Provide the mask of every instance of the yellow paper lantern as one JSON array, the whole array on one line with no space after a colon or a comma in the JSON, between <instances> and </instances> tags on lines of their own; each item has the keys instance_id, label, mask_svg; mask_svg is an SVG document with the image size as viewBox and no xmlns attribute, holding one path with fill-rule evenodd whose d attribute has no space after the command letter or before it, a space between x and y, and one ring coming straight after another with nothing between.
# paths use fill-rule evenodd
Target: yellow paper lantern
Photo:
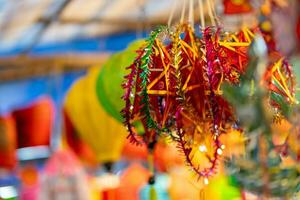
<instances>
[{"instance_id":1,"label":"yellow paper lantern","mask_svg":"<svg viewBox=\"0 0 300 200\"><path fill-rule=\"evenodd\" d=\"M76 82L71 88L67 95L65 102L65 109L79 134L82 138L92 149L94 151L99 162L112 162L118 160L127 134L125 128L119 123L105 112L99 103L96 94L96 82L99 72L99 67L94 67L89 70L87 75Z\"/></svg>"}]
</instances>

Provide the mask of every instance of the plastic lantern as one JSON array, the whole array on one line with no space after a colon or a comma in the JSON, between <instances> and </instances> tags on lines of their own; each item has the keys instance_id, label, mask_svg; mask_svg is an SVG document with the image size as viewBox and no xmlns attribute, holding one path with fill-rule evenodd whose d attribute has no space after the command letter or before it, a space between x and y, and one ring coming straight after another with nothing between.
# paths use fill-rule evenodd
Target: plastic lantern
<instances>
[{"instance_id":1,"label":"plastic lantern","mask_svg":"<svg viewBox=\"0 0 300 200\"><path fill-rule=\"evenodd\" d=\"M52 129L54 117L54 105L52 100L48 97L42 97L30 106L13 112L13 116L15 117L16 121L17 128L18 134L18 148L27 147L37 146L42 145L50 145L50 136Z\"/></svg>"},{"instance_id":2,"label":"plastic lantern","mask_svg":"<svg viewBox=\"0 0 300 200\"><path fill-rule=\"evenodd\" d=\"M16 163L16 155L15 157L16 151L16 136L15 121L13 117L9 115L7 116L0 117L0 168L3 168L12 169L15 167Z\"/></svg>"},{"instance_id":3,"label":"plastic lantern","mask_svg":"<svg viewBox=\"0 0 300 200\"><path fill-rule=\"evenodd\" d=\"M119 159L126 135L126 131L124 127L114 119L107 114L100 105L96 95L96 80L100 70L96 67L91 68L86 77L79 79L71 88L67 95L65 103L65 109L78 133L85 143L89 145L96 155L97 161L100 162L113 162Z\"/></svg>"},{"instance_id":4,"label":"plastic lantern","mask_svg":"<svg viewBox=\"0 0 300 200\"><path fill-rule=\"evenodd\" d=\"M66 146L70 147L71 150L80 158L83 163L87 165L92 167L97 165L96 156L88 144L85 143L79 135L66 112L64 110L63 114L64 122L64 130L63 141Z\"/></svg>"},{"instance_id":5,"label":"plastic lantern","mask_svg":"<svg viewBox=\"0 0 300 200\"><path fill-rule=\"evenodd\" d=\"M123 81L123 77L128 73L126 67L130 65L133 61L137 55L136 51L143 45L144 41L140 40L134 42L125 50L119 53L113 54L103 66L97 80L97 95L100 102L106 112L119 121L124 122L120 114L121 109L124 107L124 103L121 99L123 92L121 85Z\"/></svg>"}]
</instances>

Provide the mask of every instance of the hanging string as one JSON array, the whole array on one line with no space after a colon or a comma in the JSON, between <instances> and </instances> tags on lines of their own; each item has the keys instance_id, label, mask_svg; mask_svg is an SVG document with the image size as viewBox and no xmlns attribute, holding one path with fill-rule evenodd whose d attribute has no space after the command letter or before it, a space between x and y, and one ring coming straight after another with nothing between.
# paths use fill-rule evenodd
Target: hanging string
<instances>
[{"instance_id":1,"label":"hanging string","mask_svg":"<svg viewBox=\"0 0 300 200\"><path fill-rule=\"evenodd\" d=\"M201 25L202 30L205 26L205 21L203 7L203 0L198 0L199 13Z\"/></svg>"},{"instance_id":2,"label":"hanging string","mask_svg":"<svg viewBox=\"0 0 300 200\"><path fill-rule=\"evenodd\" d=\"M169 28L172 24L172 22L175 10L177 7L177 2L179 1L175 0L172 2L172 6L173 4L168 20L168 26Z\"/></svg>"},{"instance_id":3,"label":"hanging string","mask_svg":"<svg viewBox=\"0 0 300 200\"><path fill-rule=\"evenodd\" d=\"M191 27L194 27L194 7L193 9L194 4L194 0L189 0L189 22L191 25Z\"/></svg>"},{"instance_id":4,"label":"hanging string","mask_svg":"<svg viewBox=\"0 0 300 200\"><path fill-rule=\"evenodd\" d=\"M208 9L208 13L212 24L212 26L216 26L216 24L213 14L212 9L211 0L207 0Z\"/></svg>"},{"instance_id":5,"label":"hanging string","mask_svg":"<svg viewBox=\"0 0 300 200\"><path fill-rule=\"evenodd\" d=\"M183 0L183 8L182 9L180 22L181 24L184 23L185 14L186 6L186 0Z\"/></svg>"},{"instance_id":6,"label":"hanging string","mask_svg":"<svg viewBox=\"0 0 300 200\"><path fill-rule=\"evenodd\" d=\"M220 22L218 16L216 12L215 5L216 7L216 0L212 0L212 10L215 21L216 19L216 24L219 25L220 25Z\"/></svg>"}]
</instances>

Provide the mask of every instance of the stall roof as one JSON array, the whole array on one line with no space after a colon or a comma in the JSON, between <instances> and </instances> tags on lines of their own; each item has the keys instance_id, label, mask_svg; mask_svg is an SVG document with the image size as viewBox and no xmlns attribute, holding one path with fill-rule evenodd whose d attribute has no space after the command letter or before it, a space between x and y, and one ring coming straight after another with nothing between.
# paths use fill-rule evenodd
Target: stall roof
<instances>
[{"instance_id":1,"label":"stall roof","mask_svg":"<svg viewBox=\"0 0 300 200\"><path fill-rule=\"evenodd\" d=\"M176 12L180 12L183 0L21 0L0 0L0 55L5 55L5 53L10 52L14 49L21 49L25 52L30 51L34 46L57 43L63 43L67 41L76 40L86 38L98 38L130 30L137 33L154 24L167 23L172 7L174 7Z\"/></svg>"}]
</instances>

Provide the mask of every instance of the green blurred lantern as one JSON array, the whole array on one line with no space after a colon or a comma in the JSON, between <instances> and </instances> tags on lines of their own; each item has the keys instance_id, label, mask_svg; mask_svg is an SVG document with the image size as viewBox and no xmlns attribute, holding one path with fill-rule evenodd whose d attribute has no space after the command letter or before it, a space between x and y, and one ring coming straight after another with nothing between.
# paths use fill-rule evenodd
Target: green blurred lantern
<instances>
[{"instance_id":1,"label":"green blurred lantern","mask_svg":"<svg viewBox=\"0 0 300 200\"><path fill-rule=\"evenodd\" d=\"M136 51L143 46L144 42L143 40L138 40L130 44L127 49L121 52L112 55L104 65L103 65L97 80L96 87L96 92L99 100L105 111L110 115L117 120L121 122L123 121L122 117L120 113L121 110L124 106L124 101L120 100L124 92L121 86L125 75L129 73L125 68L130 65L134 60L137 55Z\"/></svg>"}]
</instances>

